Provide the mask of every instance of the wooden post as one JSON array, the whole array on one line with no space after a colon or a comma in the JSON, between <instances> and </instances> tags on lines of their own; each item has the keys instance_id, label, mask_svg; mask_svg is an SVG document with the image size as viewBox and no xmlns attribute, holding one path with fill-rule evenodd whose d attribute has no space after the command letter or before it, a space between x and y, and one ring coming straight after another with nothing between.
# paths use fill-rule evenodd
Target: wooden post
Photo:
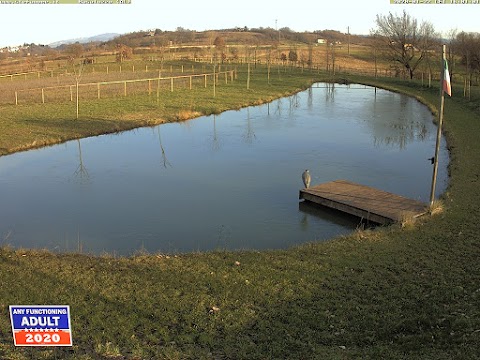
<instances>
[{"instance_id":1,"label":"wooden post","mask_svg":"<svg viewBox=\"0 0 480 360\"><path fill-rule=\"evenodd\" d=\"M181 72L184 73L184 65L182 65L181 68Z\"/></svg>"},{"instance_id":2,"label":"wooden post","mask_svg":"<svg viewBox=\"0 0 480 360\"><path fill-rule=\"evenodd\" d=\"M136 66L132 65L132 72L135 72L135 67Z\"/></svg>"},{"instance_id":3,"label":"wooden post","mask_svg":"<svg viewBox=\"0 0 480 360\"><path fill-rule=\"evenodd\" d=\"M152 91L151 86L151 80L148 80L148 93L150 97L151 93L151 89Z\"/></svg>"},{"instance_id":4,"label":"wooden post","mask_svg":"<svg viewBox=\"0 0 480 360\"><path fill-rule=\"evenodd\" d=\"M15 91L15 105L18 105L18 93L19 92Z\"/></svg>"},{"instance_id":5,"label":"wooden post","mask_svg":"<svg viewBox=\"0 0 480 360\"><path fill-rule=\"evenodd\" d=\"M145 65L145 72L148 72L148 65Z\"/></svg>"},{"instance_id":6,"label":"wooden post","mask_svg":"<svg viewBox=\"0 0 480 360\"><path fill-rule=\"evenodd\" d=\"M213 76L213 96L216 97L216 65L214 65Z\"/></svg>"},{"instance_id":7,"label":"wooden post","mask_svg":"<svg viewBox=\"0 0 480 360\"><path fill-rule=\"evenodd\" d=\"M37 72L37 77L40 78L40 72Z\"/></svg>"},{"instance_id":8,"label":"wooden post","mask_svg":"<svg viewBox=\"0 0 480 360\"><path fill-rule=\"evenodd\" d=\"M109 72L109 68L107 64L106 69L106 73L108 76Z\"/></svg>"},{"instance_id":9,"label":"wooden post","mask_svg":"<svg viewBox=\"0 0 480 360\"><path fill-rule=\"evenodd\" d=\"M100 91L100 83L97 83L97 98L99 99L101 98Z\"/></svg>"},{"instance_id":10,"label":"wooden post","mask_svg":"<svg viewBox=\"0 0 480 360\"><path fill-rule=\"evenodd\" d=\"M204 87L207 88L207 74L205 74L204 77Z\"/></svg>"},{"instance_id":11,"label":"wooden post","mask_svg":"<svg viewBox=\"0 0 480 360\"><path fill-rule=\"evenodd\" d=\"M157 93L156 91L157 99L157 105L159 104L159 100L160 88L160 76L157 81Z\"/></svg>"},{"instance_id":12,"label":"wooden post","mask_svg":"<svg viewBox=\"0 0 480 360\"><path fill-rule=\"evenodd\" d=\"M267 83L270 84L270 61L268 61L267 66Z\"/></svg>"},{"instance_id":13,"label":"wooden post","mask_svg":"<svg viewBox=\"0 0 480 360\"><path fill-rule=\"evenodd\" d=\"M192 89L192 76L190 76L189 79L189 87L191 91Z\"/></svg>"},{"instance_id":14,"label":"wooden post","mask_svg":"<svg viewBox=\"0 0 480 360\"><path fill-rule=\"evenodd\" d=\"M125 80L124 85L124 95L126 98L127 94L127 83Z\"/></svg>"},{"instance_id":15,"label":"wooden post","mask_svg":"<svg viewBox=\"0 0 480 360\"><path fill-rule=\"evenodd\" d=\"M123 66L119 65L119 70L120 74L122 71L122 67Z\"/></svg>"},{"instance_id":16,"label":"wooden post","mask_svg":"<svg viewBox=\"0 0 480 360\"><path fill-rule=\"evenodd\" d=\"M42 104L46 103L45 102L44 90L42 87L41 91L42 99Z\"/></svg>"},{"instance_id":17,"label":"wooden post","mask_svg":"<svg viewBox=\"0 0 480 360\"><path fill-rule=\"evenodd\" d=\"M76 83L76 118L78 121L79 115L79 83L77 78Z\"/></svg>"},{"instance_id":18,"label":"wooden post","mask_svg":"<svg viewBox=\"0 0 480 360\"><path fill-rule=\"evenodd\" d=\"M250 89L250 63L248 63L247 70L247 89Z\"/></svg>"},{"instance_id":19,"label":"wooden post","mask_svg":"<svg viewBox=\"0 0 480 360\"><path fill-rule=\"evenodd\" d=\"M70 101L73 102L73 87L71 84L69 88L70 88Z\"/></svg>"},{"instance_id":20,"label":"wooden post","mask_svg":"<svg viewBox=\"0 0 480 360\"><path fill-rule=\"evenodd\" d=\"M174 90L174 79L175 78L171 77L171 92L175 91Z\"/></svg>"}]
</instances>

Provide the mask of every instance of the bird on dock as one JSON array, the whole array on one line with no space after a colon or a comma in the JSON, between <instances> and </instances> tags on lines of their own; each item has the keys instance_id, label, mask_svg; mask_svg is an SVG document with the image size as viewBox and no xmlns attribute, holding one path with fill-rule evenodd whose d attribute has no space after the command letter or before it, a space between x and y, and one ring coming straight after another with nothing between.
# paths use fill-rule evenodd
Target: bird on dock
<instances>
[{"instance_id":1,"label":"bird on dock","mask_svg":"<svg viewBox=\"0 0 480 360\"><path fill-rule=\"evenodd\" d=\"M305 186L305 188L309 188L311 181L311 176L308 169L307 169L303 172L302 177L302 179Z\"/></svg>"}]
</instances>

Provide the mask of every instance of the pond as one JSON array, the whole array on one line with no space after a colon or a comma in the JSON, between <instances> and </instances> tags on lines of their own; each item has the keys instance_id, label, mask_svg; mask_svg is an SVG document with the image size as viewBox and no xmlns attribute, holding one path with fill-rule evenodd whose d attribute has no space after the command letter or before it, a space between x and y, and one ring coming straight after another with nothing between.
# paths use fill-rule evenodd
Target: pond
<instances>
[{"instance_id":1,"label":"pond","mask_svg":"<svg viewBox=\"0 0 480 360\"><path fill-rule=\"evenodd\" d=\"M303 92L262 105L188 121L68 142L61 145L0 157L0 245L30 248L44 248L59 252L78 251L95 254L130 255L138 251L170 253L204 251L219 249L280 249L310 241L323 240L351 232L359 225L359 219L298 202L298 192L303 186L301 175L307 167L312 175L312 184L345 179L423 201L428 203L433 166L428 159L434 155L436 129L430 111L416 100L400 94L358 85L333 85L320 83ZM445 141L442 141L436 196L446 190L448 156Z\"/></svg>"}]
</instances>

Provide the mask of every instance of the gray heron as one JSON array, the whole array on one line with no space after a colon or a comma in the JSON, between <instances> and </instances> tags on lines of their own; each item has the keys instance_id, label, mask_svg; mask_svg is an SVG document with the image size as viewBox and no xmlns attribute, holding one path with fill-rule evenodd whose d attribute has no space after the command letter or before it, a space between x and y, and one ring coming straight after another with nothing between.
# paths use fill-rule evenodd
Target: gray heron
<instances>
[{"instance_id":1,"label":"gray heron","mask_svg":"<svg viewBox=\"0 0 480 360\"><path fill-rule=\"evenodd\" d=\"M305 186L305 188L309 188L311 181L311 176L308 169L307 169L303 172L302 177L302 179Z\"/></svg>"}]
</instances>

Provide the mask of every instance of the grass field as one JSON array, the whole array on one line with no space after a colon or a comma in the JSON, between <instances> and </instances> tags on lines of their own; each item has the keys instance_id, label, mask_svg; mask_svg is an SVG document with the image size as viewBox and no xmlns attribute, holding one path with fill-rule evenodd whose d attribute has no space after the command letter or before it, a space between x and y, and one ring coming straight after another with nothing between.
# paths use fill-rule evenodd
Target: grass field
<instances>
[{"instance_id":1,"label":"grass field","mask_svg":"<svg viewBox=\"0 0 480 360\"><path fill-rule=\"evenodd\" d=\"M352 235L322 243L311 243L283 251L195 253L175 256L160 254L140 254L128 258L94 257L82 254L61 254L4 247L0 249L0 308L4 316L0 317L0 358L5 359L406 359L480 359L480 238L478 225L480 221L480 157L478 96L467 102L454 87L454 98L446 99L445 130L451 155L449 187L443 198L445 211L403 228L394 226L373 231L356 231ZM210 89L162 97L160 104L147 97L133 97L127 102L108 104L100 101L87 104L78 123L58 113L70 113L70 104L47 107L2 108L1 134L0 143L4 153L31 146L34 141L46 143L153 123L177 120L192 114L211 113L269 100L305 88L313 79L324 80L327 76L297 71L291 74L273 73L270 85L265 80L265 73L252 78L250 90L246 90L245 73L234 83L219 87L217 97L213 98ZM74 346L70 348L17 348L13 347L8 312L9 304L69 304L71 308ZM438 105L438 89L422 87L418 82L350 76L350 81L377 85L414 96L434 108Z\"/></svg>"},{"instance_id":2,"label":"grass field","mask_svg":"<svg viewBox=\"0 0 480 360\"><path fill-rule=\"evenodd\" d=\"M24 104L2 106L2 117L0 117L0 155L22 150L61 142L71 139L125 130L140 126L153 125L165 122L183 120L197 116L223 112L228 109L235 109L268 101L305 88L318 74L291 68L271 68L269 80L267 67L251 68L250 81L247 88L247 66L237 66L237 79L232 82L229 75L225 83L224 74L220 75L214 91L212 77L208 79L207 88L201 79L201 84L195 83L191 90L188 86L177 86L172 93L169 86L161 88L158 93L154 87L150 95L147 88L135 94L127 96L110 96L99 100L94 96L80 98L79 113L80 121L76 121L76 103L68 100L42 103L37 102Z\"/></svg>"}]
</instances>

